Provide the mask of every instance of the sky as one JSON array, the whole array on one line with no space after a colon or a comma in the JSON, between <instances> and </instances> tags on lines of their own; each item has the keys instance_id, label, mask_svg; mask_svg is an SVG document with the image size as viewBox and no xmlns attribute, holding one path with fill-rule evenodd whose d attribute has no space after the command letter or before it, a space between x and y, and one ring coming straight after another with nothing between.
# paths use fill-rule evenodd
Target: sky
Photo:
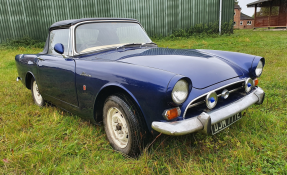
<instances>
[{"instance_id":1,"label":"sky","mask_svg":"<svg viewBox=\"0 0 287 175\"><path fill-rule=\"evenodd\" d=\"M241 12L249 16L252 16L254 13L255 8L253 7L247 8L247 7L246 5L253 2L258 1L256 0L238 0L239 4L239 5L241 8Z\"/></svg>"}]
</instances>

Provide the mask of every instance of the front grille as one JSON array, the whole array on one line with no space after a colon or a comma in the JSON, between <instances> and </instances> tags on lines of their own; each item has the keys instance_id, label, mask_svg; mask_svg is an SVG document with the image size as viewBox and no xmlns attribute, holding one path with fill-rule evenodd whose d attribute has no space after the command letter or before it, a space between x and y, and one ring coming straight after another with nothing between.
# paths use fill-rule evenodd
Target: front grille
<instances>
[{"instance_id":1,"label":"front grille","mask_svg":"<svg viewBox=\"0 0 287 175\"><path fill-rule=\"evenodd\" d=\"M224 106L234 102L243 97L246 96L246 92L244 90L245 81L241 81L243 82L238 82L234 84L223 87L215 90L218 96L218 101L216 107L212 109L213 110L219 109L220 108ZM188 118L199 115L200 114L203 112L207 112L212 111L209 109L207 108L205 100L207 95L208 94L204 94L204 95L193 101L189 104L188 109L185 114L184 118ZM226 99L224 99L220 97L222 92L225 89L227 89L230 93L228 98Z\"/></svg>"}]
</instances>

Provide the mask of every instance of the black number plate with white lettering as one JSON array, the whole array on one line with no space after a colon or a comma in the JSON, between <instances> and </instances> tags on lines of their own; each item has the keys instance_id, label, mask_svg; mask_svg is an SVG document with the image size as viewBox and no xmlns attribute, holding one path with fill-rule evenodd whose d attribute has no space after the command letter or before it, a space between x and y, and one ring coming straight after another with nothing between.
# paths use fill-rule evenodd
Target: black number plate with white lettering
<instances>
[{"instance_id":1,"label":"black number plate with white lettering","mask_svg":"<svg viewBox=\"0 0 287 175\"><path fill-rule=\"evenodd\" d=\"M231 125L237 121L242 118L241 113L239 113L235 114L235 115L231 117L221 121L215 124L211 125L211 129L212 135L213 135L223 130Z\"/></svg>"}]
</instances>

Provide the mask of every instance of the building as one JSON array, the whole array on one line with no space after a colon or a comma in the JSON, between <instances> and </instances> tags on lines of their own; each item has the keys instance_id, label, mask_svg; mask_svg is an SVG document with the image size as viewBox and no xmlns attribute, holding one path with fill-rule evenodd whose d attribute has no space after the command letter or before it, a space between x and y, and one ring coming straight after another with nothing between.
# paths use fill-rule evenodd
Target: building
<instances>
[{"instance_id":1,"label":"building","mask_svg":"<svg viewBox=\"0 0 287 175\"><path fill-rule=\"evenodd\" d=\"M247 7L255 7L255 16L254 14L255 20L255 28L266 27L286 27L287 29L287 0L260 0L247 4Z\"/></svg>"},{"instance_id":2,"label":"building","mask_svg":"<svg viewBox=\"0 0 287 175\"><path fill-rule=\"evenodd\" d=\"M239 5L235 5L234 8L234 29L253 29L254 27L254 18L251 17L241 12L241 9Z\"/></svg>"}]
</instances>

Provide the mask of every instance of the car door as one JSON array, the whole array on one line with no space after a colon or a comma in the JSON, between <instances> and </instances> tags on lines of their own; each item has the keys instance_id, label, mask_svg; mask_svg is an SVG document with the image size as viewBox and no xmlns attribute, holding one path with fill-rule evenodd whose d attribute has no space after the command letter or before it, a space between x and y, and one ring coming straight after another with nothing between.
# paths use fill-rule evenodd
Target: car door
<instances>
[{"instance_id":1,"label":"car door","mask_svg":"<svg viewBox=\"0 0 287 175\"><path fill-rule=\"evenodd\" d=\"M44 98L49 99L54 103L61 106L69 104L69 105L78 106L77 95L75 84L75 61L72 57L66 56L68 57L63 57L62 55L55 52L54 47L55 44L60 43L64 45L64 55L67 55L68 51L69 35L69 29L59 29L50 31L49 45L48 54L40 55L36 58L38 59L37 63L38 67L38 79L36 80L38 83L39 89Z\"/></svg>"}]
</instances>

